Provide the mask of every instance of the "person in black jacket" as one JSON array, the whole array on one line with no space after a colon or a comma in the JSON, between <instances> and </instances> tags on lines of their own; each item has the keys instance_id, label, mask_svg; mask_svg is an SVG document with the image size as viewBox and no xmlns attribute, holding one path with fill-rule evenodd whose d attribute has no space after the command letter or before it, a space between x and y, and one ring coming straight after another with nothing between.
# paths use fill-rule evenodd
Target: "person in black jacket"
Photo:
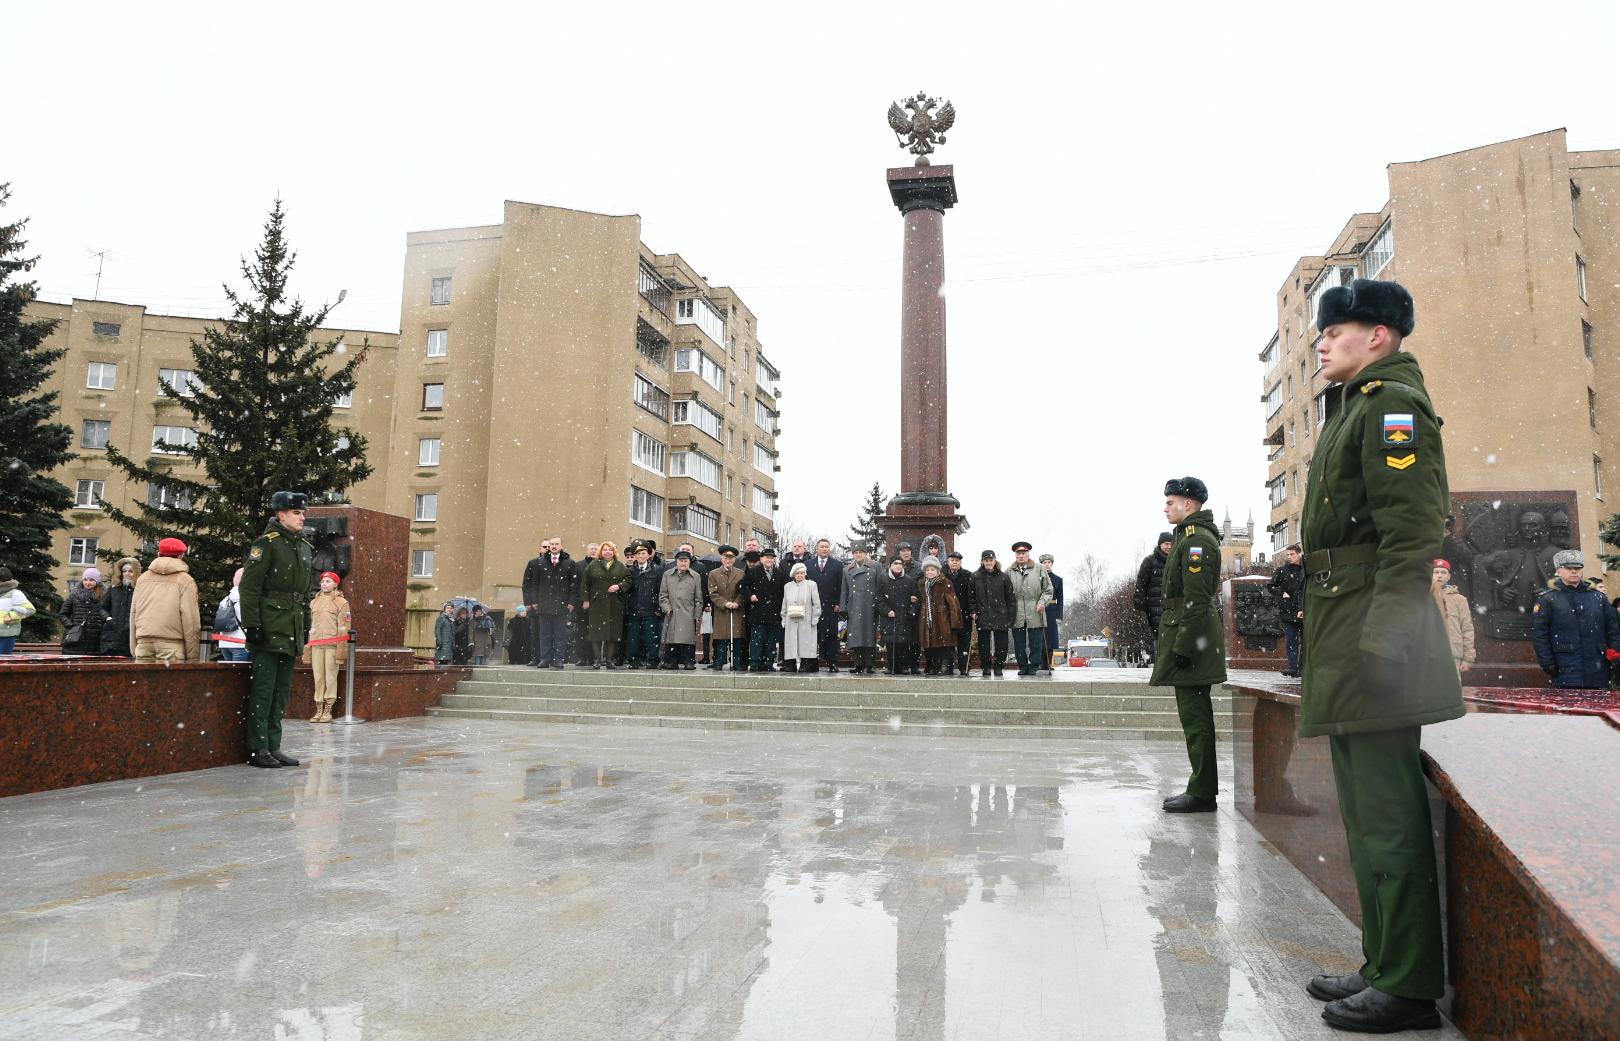
<instances>
[{"instance_id":1,"label":"person in black jacket","mask_svg":"<svg viewBox=\"0 0 1620 1041\"><path fill-rule=\"evenodd\" d=\"M554 536L542 542L539 555L527 563L522 583L523 597L528 608L532 637L530 644L533 659L526 661L531 667L562 669L567 656L568 640L568 621L574 610L577 593L578 571L568 553L562 550L562 539Z\"/></svg>"},{"instance_id":2,"label":"person in black jacket","mask_svg":"<svg viewBox=\"0 0 1620 1041\"><path fill-rule=\"evenodd\" d=\"M968 676L968 663L973 632L972 615L972 573L962 567L963 554L954 550L948 554L945 576L951 584L961 607L962 628L958 631L955 659L947 671L963 676Z\"/></svg>"},{"instance_id":3,"label":"person in black jacket","mask_svg":"<svg viewBox=\"0 0 1620 1041\"><path fill-rule=\"evenodd\" d=\"M972 576L972 608L975 626L978 631L981 676L1002 676L1009 645L1010 628L1016 615L1016 595L1009 576L1002 570L993 550L986 549L981 553L981 566Z\"/></svg>"},{"instance_id":4,"label":"person in black jacket","mask_svg":"<svg viewBox=\"0 0 1620 1041\"><path fill-rule=\"evenodd\" d=\"M64 630L62 653L66 655L96 655L100 653L102 628L106 616L101 608L106 591L102 583L99 569L93 566L85 569L79 580L61 606L59 617Z\"/></svg>"},{"instance_id":5,"label":"person in black jacket","mask_svg":"<svg viewBox=\"0 0 1620 1041\"><path fill-rule=\"evenodd\" d=\"M1532 642L1538 663L1555 687L1569 689L1606 689L1609 685L1610 653L1620 652L1620 620L1602 592L1591 588L1582 581L1584 558L1578 550L1561 550L1554 557L1556 576L1535 601L1532 617Z\"/></svg>"},{"instance_id":6,"label":"person in black jacket","mask_svg":"<svg viewBox=\"0 0 1620 1041\"><path fill-rule=\"evenodd\" d=\"M1285 548L1285 563L1275 571L1268 584L1276 601L1285 639L1288 665L1281 673L1286 676L1300 677L1302 668L1302 635L1303 627L1305 576L1301 560L1301 546L1296 543Z\"/></svg>"},{"instance_id":7,"label":"person in black jacket","mask_svg":"<svg viewBox=\"0 0 1620 1041\"><path fill-rule=\"evenodd\" d=\"M1156 549L1143 560L1139 568L1132 606L1145 614L1152 636L1151 645L1156 646L1160 619L1163 612L1163 576L1169 553L1173 543L1173 535L1169 532L1161 532Z\"/></svg>"},{"instance_id":8,"label":"person in black jacket","mask_svg":"<svg viewBox=\"0 0 1620 1041\"><path fill-rule=\"evenodd\" d=\"M917 635L918 580L909 575L902 560L898 556L891 559L889 568L876 582L876 596L878 628L889 653L889 671L891 675L908 674L917 675L921 673L916 657Z\"/></svg>"},{"instance_id":9,"label":"person in black jacket","mask_svg":"<svg viewBox=\"0 0 1620 1041\"><path fill-rule=\"evenodd\" d=\"M807 563L807 579L817 585L822 609L817 632L818 653L828 672L836 674L839 651L838 623L840 616L838 605L842 599L844 580L844 571L842 562L831 556L831 542L824 538L817 541L814 555ZM809 660L807 671L816 672L817 663Z\"/></svg>"},{"instance_id":10,"label":"person in black jacket","mask_svg":"<svg viewBox=\"0 0 1620 1041\"><path fill-rule=\"evenodd\" d=\"M133 601L135 584L141 573L141 565L134 556L119 559L114 567L112 587L102 602L101 609L105 619L100 638L100 655L129 658L133 655L129 629L131 608Z\"/></svg>"},{"instance_id":11,"label":"person in black jacket","mask_svg":"<svg viewBox=\"0 0 1620 1041\"><path fill-rule=\"evenodd\" d=\"M657 668L660 660L658 621L660 614L659 593L663 572L650 562L651 552L646 544L638 544L635 549L627 580L629 587L626 605L628 640L626 663L629 668Z\"/></svg>"},{"instance_id":12,"label":"person in black jacket","mask_svg":"<svg viewBox=\"0 0 1620 1041\"><path fill-rule=\"evenodd\" d=\"M778 644L782 636L781 612L783 588L783 578L777 566L775 550L768 547L760 551L760 562L747 568L739 590L743 603L747 605L750 672L771 672Z\"/></svg>"}]
</instances>

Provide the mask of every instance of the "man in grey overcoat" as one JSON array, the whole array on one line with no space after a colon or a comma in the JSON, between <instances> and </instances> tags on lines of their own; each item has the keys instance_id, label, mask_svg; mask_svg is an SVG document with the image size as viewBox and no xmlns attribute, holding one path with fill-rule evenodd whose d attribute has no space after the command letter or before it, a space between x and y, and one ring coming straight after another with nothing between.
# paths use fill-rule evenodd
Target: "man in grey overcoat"
<instances>
[{"instance_id":1,"label":"man in grey overcoat","mask_svg":"<svg viewBox=\"0 0 1620 1041\"><path fill-rule=\"evenodd\" d=\"M664 619L663 639L668 651L668 660L672 666L687 670L695 670L695 657L704 608L704 581L700 574L692 569L692 552L683 548L676 555L674 568L664 574L659 591L659 607Z\"/></svg>"},{"instance_id":2,"label":"man in grey overcoat","mask_svg":"<svg viewBox=\"0 0 1620 1041\"><path fill-rule=\"evenodd\" d=\"M845 569L839 607L847 621L845 643L854 658L854 674L874 674L877 630L876 625L875 572L868 558L868 548L863 544L857 544L852 547L853 560Z\"/></svg>"}]
</instances>

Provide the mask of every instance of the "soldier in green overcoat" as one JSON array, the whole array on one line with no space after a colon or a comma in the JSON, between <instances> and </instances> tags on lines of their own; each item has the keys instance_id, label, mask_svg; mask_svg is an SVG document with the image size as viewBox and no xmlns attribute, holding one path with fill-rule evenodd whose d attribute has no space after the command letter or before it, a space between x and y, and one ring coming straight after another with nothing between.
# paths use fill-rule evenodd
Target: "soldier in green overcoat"
<instances>
[{"instance_id":1,"label":"soldier in green overcoat","mask_svg":"<svg viewBox=\"0 0 1620 1041\"><path fill-rule=\"evenodd\" d=\"M1327 417L1311 461L1302 524L1307 655L1301 691L1301 735L1329 737L1337 791L1362 910L1363 964L1356 974L1316 977L1306 989L1326 1004L1323 1018L1340 1029L1373 1033L1440 1026L1435 1000L1442 996L1445 976L1437 879L1428 800L1419 754L1420 726L1462 716L1465 708L1442 616L1430 591L1431 565L1445 536L1448 490L1439 424L1416 359L1399 349L1416 324L1412 296L1397 283L1359 280L1326 291L1318 306L1320 374L1339 386L1328 391Z\"/></svg>"},{"instance_id":2,"label":"soldier in green overcoat","mask_svg":"<svg viewBox=\"0 0 1620 1041\"><path fill-rule=\"evenodd\" d=\"M299 765L298 760L280 751L282 724L292 684L294 664L301 653L309 630L308 605L313 549L303 534L307 497L302 493L277 491L270 502L275 516L249 548L240 586L241 621L251 656L251 689L247 735L249 764L265 768Z\"/></svg>"},{"instance_id":3,"label":"soldier in green overcoat","mask_svg":"<svg viewBox=\"0 0 1620 1041\"><path fill-rule=\"evenodd\" d=\"M1164 800L1163 809L1173 813L1214 812L1217 788L1216 733L1210 687L1226 680L1223 634L1218 598L1221 569L1220 539L1212 512L1203 507L1209 497L1205 483L1193 476L1168 480L1164 511L1175 532L1163 575L1163 606L1151 685L1174 686L1192 772L1184 792Z\"/></svg>"}]
</instances>

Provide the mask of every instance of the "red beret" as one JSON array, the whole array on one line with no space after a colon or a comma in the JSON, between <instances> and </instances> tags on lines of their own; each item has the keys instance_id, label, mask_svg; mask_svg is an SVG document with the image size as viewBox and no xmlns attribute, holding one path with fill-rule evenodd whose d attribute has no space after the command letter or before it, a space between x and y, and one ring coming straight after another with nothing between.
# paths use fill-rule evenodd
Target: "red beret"
<instances>
[{"instance_id":1,"label":"red beret","mask_svg":"<svg viewBox=\"0 0 1620 1041\"><path fill-rule=\"evenodd\" d=\"M334 572L330 571L325 571L320 575L320 579L331 578L335 586L340 586L342 580L340 576Z\"/></svg>"},{"instance_id":2,"label":"red beret","mask_svg":"<svg viewBox=\"0 0 1620 1041\"><path fill-rule=\"evenodd\" d=\"M182 540L172 537L168 537L161 540L158 544L158 556L163 557L183 557L187 552L187 546Z\"/></svg>"},{"instance_id":3,"label":"red beret","mask_svg":"<svg viewBox=\"0 0 1620 1041\"><path fill-rule=\"evenodd\" d=\"M1439 568L1443 568L1449 571L1452 570L1451 564L1445 558L1436 558L1433 562L1433 567Z\"/></svg>"}]
</instances>

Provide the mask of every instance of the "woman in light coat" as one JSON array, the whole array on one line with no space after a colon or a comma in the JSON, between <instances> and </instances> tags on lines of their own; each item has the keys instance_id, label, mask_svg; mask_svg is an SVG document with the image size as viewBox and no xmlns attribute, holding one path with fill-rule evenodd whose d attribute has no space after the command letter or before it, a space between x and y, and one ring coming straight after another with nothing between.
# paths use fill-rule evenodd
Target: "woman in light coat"
<instances>
[{"instance_id":1,"label":"woman in light coat","mask_svg":"<svg viewBox=\"0 0 1620 1041\"><path fill-rule=\"evenodd\" d=\"M868 559L865 546L857 546L852 549L853 561L846 567L839 606L847 621L845 643L855 660L854 673L873 675L877 640L875 580L877 576Z\"/></svg>"},{"instance_id":2,"label":"woman in light coat","mask_svg":"<svg viewBox=\"0 0 1620 1041\"><path fill-rule=\"evenodd\" d=\"M817 585L806 580L807 568L804 563L795 563L791 571L791 580L784 586L781 613L783 632L784 662L785 671L799 673L801 660L815 661L818 655L817 630L822 608Z\"/></svg>"},{"instance_id":3,"label":"woman in light coat","mask_svg":"<svg viewBox=\"0 0 1620 1041\"><path fill-rule=\"evenodd\" d=\"M23 620L35 614L36 608L22 591L9 568L0 567L0 656L13 654L16 640L20 635Z\"/></svg>"}]
</instances>

